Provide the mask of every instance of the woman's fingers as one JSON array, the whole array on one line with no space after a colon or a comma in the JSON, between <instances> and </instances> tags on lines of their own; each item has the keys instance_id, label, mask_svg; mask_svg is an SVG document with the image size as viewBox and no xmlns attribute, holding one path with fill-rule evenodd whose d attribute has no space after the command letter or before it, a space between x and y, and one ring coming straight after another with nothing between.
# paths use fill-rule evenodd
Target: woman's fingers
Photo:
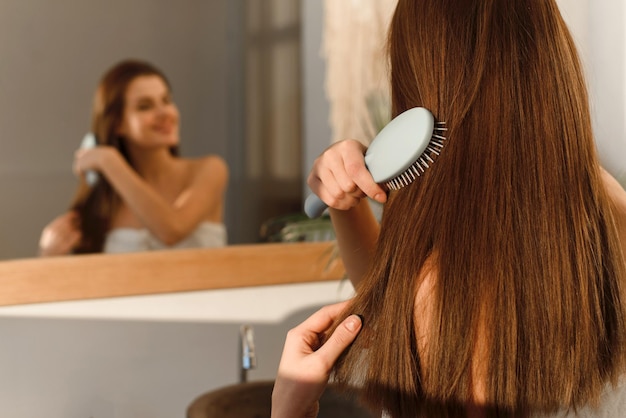
<instances>
[{"instance_id":1,"label":"woman's fingers","mask_svg":"<svg viewBox=\"0 0 626 418\"><path fill-rule=\"evenodd\" d=\"M356 338L362 327L362 321L360 317L356 315L351 315L339 325L325 343L325 344L316 351L315 355L320 357L327 366L329 371L340 356Z\"/></svg>"},{"instance_id":2,"label":"woman's fingers","mask_svg":"<svg viewBox=\"0 0 626 418\"><path fill-rule=\"evenodd\" d=\"M382 202L386 201L386 194L383 188L375 183L365 164L364 157L365 146L354 140L347 140L335 144L327 149L315 162L308 179L309 187L330 207L345 210L357 205L360 200L367 195L371 198Z\"/></svg>"},{"instance_id":3,"label":"woman's fingers","mask_svg":"<svg viewBox=\"0 0 626 418\"><path fill-rule=\"evenodd\" d=\"M346 181L350 181L361 194L369 197L382 203L386 200L386 193L384 189L375 182L365 165L364 156L353 153L348 153L344 155L344 159L345 175L348 177Z\"/></svg>"},{"instance_id":4,"label":"woman's fingers","mask_svg":"<svg viewBox=\"0 0 626 418\"><path fill-rule=\"evenodd\" d=\"M317 311L296 327L293 329L298 331L310 333L321 334L328 330L332 324L350 301L344 301L334 304L325 306Z\"/></svg>"},{"instance_id":5,"label":"woman's fingers","mask_svg":"<svg viewBox=\"0 0 626 418\"><path fill-rule=\"evenodd\" d=\"M361 321L358 316L352 315L343 321L324 344L320 348L320 336L327 332L336 319L347 306L349 301L327 306L319 310L289 332L286 339L272 395L272 418L295 418L316 417L318 409L318 402L327 384L331 369L342 351L352 343L361 328Z\"/></svg>"}]
</instances>

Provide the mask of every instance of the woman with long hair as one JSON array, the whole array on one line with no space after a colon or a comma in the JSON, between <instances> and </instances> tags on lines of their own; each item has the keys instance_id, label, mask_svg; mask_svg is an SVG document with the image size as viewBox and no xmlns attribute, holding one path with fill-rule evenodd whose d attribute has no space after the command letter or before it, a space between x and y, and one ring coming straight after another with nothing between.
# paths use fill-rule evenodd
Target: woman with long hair
<instances>
[{"instance_id":1,"label":"woman with long hair","mask_svg":"<svg viewBox=\"0 0 626 418\"><path fill-rule=\"evenodd\" d=\"M363 147L355 141L343 141L331 147L316 160L308 182L313 191L328 204L347 273L355 285L357 295L336 319L337 325L356 312L365 319L360 334L335 365L334 376L343 386L356 387L372 410L390 417L488 416L513 417L574 413L584 406L610 417L604 398L605 393L626 392L620 381L626 367L626 191L600 167L594 144L587 91L575 46L554 0L497 0L491 1L399 0L390 28L389 43L393 116L417 105L429 109L438 121L446 121L446 141L439 157L414 183L388 194L371 180L363 162ZM365 195L386 203L380 228L371 214Z\"/></svg>"},{"instance_id":2,"label":"woman with long hair","mask_svg":"<svg viewBox=\"0 0 626 418\"><path fill-rule=\"evenodd\" d=\"M224 198L228 177L227 165L221 157L212 155L194 159L178 157L179 131L179 112L173 100L170 85L164 74L150 63L137 60L125 60L112 67L103 77L95 94L92 118L92 132L99 142L95 148L77 150L73 168L82 179L69 211L52 221L43 231L40 241L40 255L57 255L79 253L143 251L152 249L221 246L226 245L226 231L223 222ZM87 184L84 174L90 171L98 172L99 177L95 185Z\"/></svg>"}]
</instances>

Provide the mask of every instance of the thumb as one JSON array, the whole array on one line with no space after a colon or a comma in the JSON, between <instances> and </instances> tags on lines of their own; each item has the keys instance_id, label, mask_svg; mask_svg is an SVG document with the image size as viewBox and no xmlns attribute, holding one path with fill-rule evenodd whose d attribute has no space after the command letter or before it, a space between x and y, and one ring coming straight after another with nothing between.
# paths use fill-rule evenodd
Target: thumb
<instances>
[{"instance_id":1,"label":"thumb","mask_svg":"<svg viewBox=\"0 0 626 418\"><path fill-rule=\"evenodd\" d=\"M323 357L329 365L333 365L342 353L356 338L362 327L362 319L357 315L350 315L340 324L322 347L317 350L316 354Z\"/></svg>"}]
</instances>

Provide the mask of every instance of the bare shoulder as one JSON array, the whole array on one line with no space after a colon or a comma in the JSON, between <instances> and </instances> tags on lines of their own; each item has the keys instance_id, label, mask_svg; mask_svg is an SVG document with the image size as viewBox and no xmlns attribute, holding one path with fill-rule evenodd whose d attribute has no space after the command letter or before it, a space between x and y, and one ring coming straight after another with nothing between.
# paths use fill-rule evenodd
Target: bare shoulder
<instances>
[{"instance_id":1,"label":"bare shoulder","mask_svg":"<svg viewBox=\"0 0 626 418\"><path fill-rule=\"evenodd\" d=\"M610 174L606 170L601 169L602 180L611 204L616 224L624 255L626 256L626 192L620 183Z\"/></svg>"},{"instance_id":2,"label":"bare shoulder","mask_svg":"<svg viewBox=\"0 0 626 418\"><path fill-rule=\"evenodd\" d=\"M209 180L221 183L226 183L228 179L228 166L225 160L221 156L214 154L204 156L195 158L184 159L190 171L192 178L204 181Z\"/></svg>"},{"instance_id":3,"label":"bare shoulder","mask_svg":"<svg viewBox=\"0 0 626 418\"><path fill-rule=\"evenodd\" d=\"M609 173L605 169L601 168L601 172L603 183L610 199L613 204L620 212L626 216L626 192L620 183Z\"/></svg>"}]
</instances>

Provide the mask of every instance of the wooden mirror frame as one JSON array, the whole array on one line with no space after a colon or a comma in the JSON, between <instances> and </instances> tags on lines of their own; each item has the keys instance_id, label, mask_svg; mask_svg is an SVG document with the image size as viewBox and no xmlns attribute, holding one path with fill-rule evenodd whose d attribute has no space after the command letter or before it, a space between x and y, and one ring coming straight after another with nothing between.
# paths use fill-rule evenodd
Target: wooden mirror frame
<instances>
[{"instance_id":1,"label":"wooden mirror frame","mask_svg":"<svg viewBox=\"0 0 626 418\"><path fill-rule=\"evenodd\" d=\"M88 299L219 289L338 280L344 277L345 273L333 242L305 242L301 243L289 243L237 245L220 248L149 252L125 254L107 254L55 257L44 259L20 259L0 262L0 306Z\"/></svg>"}]
</instances>

